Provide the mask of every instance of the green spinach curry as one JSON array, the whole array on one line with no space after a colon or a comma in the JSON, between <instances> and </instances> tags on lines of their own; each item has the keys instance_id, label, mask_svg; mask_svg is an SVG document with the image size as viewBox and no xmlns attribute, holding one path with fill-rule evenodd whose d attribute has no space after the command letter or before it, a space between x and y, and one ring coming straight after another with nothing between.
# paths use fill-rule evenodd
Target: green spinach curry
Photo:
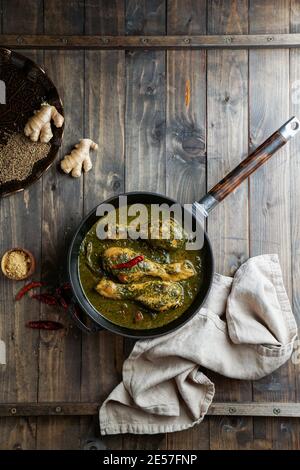
<instances>
[{"instance_id":1,"label":"green spinach curry","mask_svg":"<svg viewBox=\"0 0 300 470\"><path fill-rule=\"evenodd\" d=\"M133 329L150 329L159 327L171 322L183 314L192 303L201 286L203 275L201 264L201 250L185 250L185 243L177 243L176 249L168 249L160 242L150 243L145 240L122 239L118 238L101 240L96 234L98 221L86 235L81 245L79 257L79 275L83 291L88 300L98 312L112 323Z\"/></svg>"}]
</instances>

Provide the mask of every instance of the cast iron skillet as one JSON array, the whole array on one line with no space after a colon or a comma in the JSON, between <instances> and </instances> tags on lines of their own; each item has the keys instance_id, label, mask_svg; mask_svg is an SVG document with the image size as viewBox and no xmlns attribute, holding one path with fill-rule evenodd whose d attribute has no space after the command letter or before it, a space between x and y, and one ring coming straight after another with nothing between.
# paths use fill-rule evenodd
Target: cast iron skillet
<instances>
[{"instance_id":1,"label":"cast iron skillet","mask_svg":"<svg viewBox=\"0 0 300 470\"><path fill-rule=\"evenodd\" d=\"M136 338L147 338L160 336L175 330L192 318L204 302L209 292L212 283L214 268L214 262L212 249L208 236L204 232L204 244L202 250L203 255L204 281L192 304L180 317L166 325L152 329L136 330L117 325L111 322L103 316L91 304L84 295L80 281L78 269L78 259L80 246L86 234L99 219L96 215L96 207L86 217L77 229L70 246L68 256L68 273L74 296L74 300L69 309L70 313L79 327L86 332L94 332L103 328L124 336ZM291 118L223 179L215 186L198 202L193 203L197 207L205 217L206 215L244 180L268 159L292 137L300 130L300 122L295 118ZM141 192L126 193L128 206L136 203L151 204L165 204L172 205L176 201L160 194ZM91 321L91 327L87 326L77 314L76 302L87 316ZM112 204L116 209L119 204L119 195L104 202Z\"/></svg>"},{"instance_id":2,"label":"cast iron skillet","mask_svg":"<svg viewBox=\"0 0 300 470\"><path fill-rule=\"evenodd\" d=\"M55 106L59 113L63 115L63 106L56 88L43 70L32 61L26 57L18 53L5 49L0 49L0 80L5 84L6 92L6 104L0 104L0 143L5 142L5 133L15 131L22 132L27 121L32 115L35 110L40 108L41 102L46 101L50 104ZM63 131L64 125L60 128L52 127L53 137L51 140L51 146L47 155L42 159L34 164L31 174L24 181L11 181L0 185L0 197L4 197L16 192L21 191L38 180L41 176L51 165L54 161L62 141Z\"/></svg>"}]
</instances>

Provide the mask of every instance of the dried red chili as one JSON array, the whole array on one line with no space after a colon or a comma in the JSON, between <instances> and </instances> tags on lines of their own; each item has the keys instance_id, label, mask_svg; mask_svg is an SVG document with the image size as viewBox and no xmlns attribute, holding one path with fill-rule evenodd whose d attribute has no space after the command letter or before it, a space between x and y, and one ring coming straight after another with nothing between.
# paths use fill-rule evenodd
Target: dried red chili
<instances>
[{"instance_id":1,"label":"dried red chili","mask_svg":"<svg viewBox=\"0 0 300 470\"><path fill-rule=\"evenodd\" d=\"M58 330L64 328L64 326L60 323L55 321L45 320L39 320L37 321L30 321L26 323L26 327L29 328L33 329L50 330Z\"/></svg>"},{"instance_id":2,"label":"dried red chili","mask_svg":"<svg viewBox=\"0 0 300 470\"><path fill-rule=\"evenodd\" d=\"M145 259L143 255L139 255L132 259L127 262L118 264L113 266L112 265L112 269L123 269L130 268L136 265Z\"/></svg>"},{"instance_id":3,"label":"dried red chili","mask_svg":"<svg viewBox=\"0 0 300 470\"><path fill-rule=\"evenodd\" d=\"M71 287L70 283L67 282L65 283L61 286L62 291L63 290L70 290L71 288Z\"/></svg>"},{"instance_id":4,"label":"dried red chili","mask_svg":"<svg viewBox=\"0 0 300 470\"><path fill-rule=\"evenodd\" d=\"M60 298L60 305L66 310L67 310L69 305L68 304L65 300L64 298Z\"/></svg>"},{"instance_id":5,"label":"dried red chili","mask_svg":"<svg viewBox=\"0 0 300 470\"><path fill-rule=\"evenodd\" d=\"M26 293L33 289L41 287L46 284L42 283L44 282L34 282L34 281L27 284L20 289L15 298L17 301L21 299Z\"/></svg>"},{"instance_id":6,"label":"dried red chili","mask_svg":"<svg viewBox=\"0 0 300 470\"><path fill-rule=\"evenodd\" d=\"M57 300L60 305L66 310L68 309L69 303L67 302L63 296L57 293Z\"/></svg>"},{"instance_id":7,"label":"dried red chili","mask_svg":"<svg viewBox=\"0 0 300 470\"><path fill-rule=\"evenodd\" d=\"M51 294L47 293L41 293L43 294L38 294L32 295L32 298L37 300L41 302L42 303L49 305L57 305L57 300L55 296Z\"/></svg>"},{"instance_id":8,"label":"dried red chili","mask_svg":"<svg viewBox=\"0 0 300 470\"><path fill-rule=\"evenodd\" d=\"M55 289L55 295L59 304L66 310L67 310L70 302L69 297L68 291L71 289L71 285L68 283L64 283L63 285Z\"/></svg>"},{"instance_id":9,"label":"dried red chili","mask_svg":"<svg viewBox=\"0 0 300 470\"><path fill-rule=\"evenodd\" d=\"M69 292L71 289L70 283L66 282L60 286L56 288L50 288L45 292L40 293L32 295L31 298L35 299L47 305L57 305L62 307L66 310L68 309L70 302L70 296ZM47 285L43 282L31 282L23 287L16 296L16 300L20 300L24 295L32 289Z\"/></svg>"}]
</instances>

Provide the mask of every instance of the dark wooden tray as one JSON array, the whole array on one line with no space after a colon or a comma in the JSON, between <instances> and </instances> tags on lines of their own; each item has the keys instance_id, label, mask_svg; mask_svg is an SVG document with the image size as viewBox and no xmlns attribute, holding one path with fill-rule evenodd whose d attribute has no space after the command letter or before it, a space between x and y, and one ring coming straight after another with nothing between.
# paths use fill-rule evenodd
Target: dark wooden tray
<instances>
[{"instance_id":1,"label":"dark wooden tray","mask_svg":"<svg viewBox=\"0 0 300 470\"><path fill-rule=\"evenodd\" d=\"M40 108L41 103L45 101L55 106L60 113L63 114L63 107L56 88L45 72L30 59L18 53L10 51L9 49L0 49L0 79L5 83L6 89L6 105L0 105L0 142L3 142L7 133L16 132L22 132L27 121L36 109ZM24 181L12 181L0 185L0 197L7 196L13 193L23 190L38 180L54 161L62 141L63 129L52 126L53 137L51 141L51 146L47 155L42 159L34 164L31 174Z\"/></svg>"}]
</instances>

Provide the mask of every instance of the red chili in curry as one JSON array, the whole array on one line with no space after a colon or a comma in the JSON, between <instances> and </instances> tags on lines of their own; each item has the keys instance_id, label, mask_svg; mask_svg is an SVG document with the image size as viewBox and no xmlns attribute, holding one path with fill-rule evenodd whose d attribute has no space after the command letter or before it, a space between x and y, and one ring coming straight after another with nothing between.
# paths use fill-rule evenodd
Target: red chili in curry
<instances>
[{"instance_id":1,"label":"red chili in curry","mask_svg":"<svg viewBox=\"0 0 300 470\"><path fill-rule=\"evenodd\" d=\"M139 263L144 260L144 256L143 255L139 255L132 259L127 262L118 264L113 266L112 265L112 269L126 269L131 268L138 264Z\"/></svg>"}]
</instances>

